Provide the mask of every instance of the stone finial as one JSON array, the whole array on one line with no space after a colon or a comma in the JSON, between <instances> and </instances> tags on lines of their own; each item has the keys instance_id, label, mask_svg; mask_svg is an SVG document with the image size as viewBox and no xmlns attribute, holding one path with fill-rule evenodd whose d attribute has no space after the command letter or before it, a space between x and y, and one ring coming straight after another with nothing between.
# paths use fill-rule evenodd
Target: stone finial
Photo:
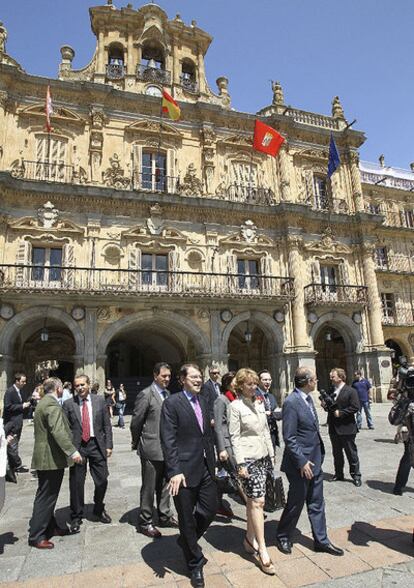
<instances>
[{"instance_id":1,"label":"stone finial","mask_svg":"<svg viewBox=\"0 0 414 588\"><path fill-rule=\"evenodd\" d=\"M344 111L339 98L338 96L335 96L332 101L332 117L336 118L345 119Z\"/></svg>"},{"instance_id":2,"label":"stone finial","mask_svg":"<svg viewBox=\"0 0 414 588\"><path fill-rule=\"evenodd\" d=\"M284 103L284 95L282 87L279 81L272 81L271 84L273 93L273 97L272 104L275 105L283 105Z\"/></svg>"},{"instance_id":3,"label":"stone finial","mask_svg":"<svg viewBox=\"0 0 414 588\"><path fill-rule=\"evenodd\" d=\"M414 162L412 162L408 165L410 165L410 168L413 173L414 171Z\"/></svg>"},{"instance_id":4,"label":"stone finial","mask_svg":"<svg viewBox=\"0 0 414 588\"><path fill-rule=\"evenodd\" d=\"M196 20L192 20L191 23L191 27L194 28L198 25L197 24Z\"/></svg>"},{"instance_id":5,"label":"stone finial","mask_svg":"<svg viewBox=\"0 0 414 588\"><path fill-rule=\"evenodd\" d=\"M75 55L75 50L74 52L73 48L68 45L65 45L61 47L60 51L62 59L61 63L61 67L65 69L71 69L73 60Z\"/></svg>"},{"instance_id":6,"label":"stone finial","mask_svg":"<svg viewBox=\"0 0 414 588\"><path fill-rule=\"evenodd\" d=\"M7 30L2 22L0 22L0 53L5 53L6 51L6 42L8 35Z\"/></svg>"},{"instance_id":7,"label":"stone finial","mask_svg":"<svg viewBox=\"0 0 414 588\"><path fill-rule=\"evenodd\" d=\"M379 161L381 167L385 167L385 156L382 154L378 157Z\"/></svg>"},{"instance_id":8,"label":"stone finial","mask_svg":"<svg viewBox=\"0 0 414 588\"><path fill-rule=\"evenodd\" d=\"M174 19L176 22L183 23L183 21L180 14L178 13L177 13Z\"/></svg>"}]
</instances>

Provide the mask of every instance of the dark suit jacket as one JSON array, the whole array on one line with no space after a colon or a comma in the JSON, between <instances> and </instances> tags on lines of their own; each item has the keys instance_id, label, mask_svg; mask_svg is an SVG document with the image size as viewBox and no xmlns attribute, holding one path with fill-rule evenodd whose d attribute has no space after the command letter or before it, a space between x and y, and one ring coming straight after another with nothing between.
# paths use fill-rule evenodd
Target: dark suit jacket
<instances>
[{"instance_id":1,"label":"dark suit jacket","mask_svg":"<svg viewBox=\"0 0 414 588\"><path fill-rule=\"evenodd\" d=\"M211 379L208 379L203 385L200 392L201 396L205 399L208 405L210 417L212 421L214 418L214 403L218 396L214 384Z\"/></svg>"},{"instance_id":2,"label":"dark suit jacket","mask_svg":"<svg viewBox=\"0 0 414 588\"><path fill-rule=\"evenodd\" d=\"M22 391L20 393L22 398L22 402L20 399L18 393L13 385L6 390L4 397L4 414L3 416L5 424L9 422L13 422L13 429L15 433L18 433L21 429L23 425L23 415L24 411L23 406L23 399L24 399Z\"/></svg>"},{"instance_id":3,"label":"dark suit jacket","mask_svg":"<svg viewBox=\"0 0 414 588\"><path fill-rule=\"evenodd\" d=\"M104 397L100 395L90 394L92 407L94 433L99 449L106 460L106 449L113 449L112 427L107 407L106 408ZM79 398L77 395L65 401L63 405L63 409L67 417L72 434L73 443L78 450L80 449L82 440L82 422Z\"/></svg>"},{"instance_id":4,"label":"dark suit jacket","mask_svg":"<svg viewBox=\"0 0 414 588\"><path fill-rule=\"evenodd\" d=\"M130 429L132 437L132 446L142 458L157 461L163 461L164 457L162 451L160 437L160 426L161 410L163 403L161 397L154 384L142 390L138 395L136 399L133 415L131 420ZM166 390L168 397L170 393Z\"/></svg>"},{"instance_id":5,"label":"dark suit jacket","mask_svg":"<svg viewBox=\"0 0 414 588\"><path fill-rule=\"evenodd\" d=\"M184 474L188 487L194 487L200 483L204 473L204 455L211 477L215 476L215 460L213 434L210 422L209 408L204 398L199 396L199 400L203 415L203 433L198 424L194 410L190 404L183 391L182 391L166 399L162 405L160 426L161 442L166 468L166 478L168 479L180 473Z\"/></svg>"},{"instance_id":6,"label":"dark suit jacket","mask_svg":"<svg viewBox=\"0 0 414 588\"><path fill-rule=\"evenodd\" d=\"M340 418L334 416L333 411L328 412L328 424L329 430L339 435L353 435L357 433L357 428L355 419L355 415L360 408L359 396L356 390L348 385L344 385L339 394L336 400L336 407L334 407L340 411Z\"/></svg>"},{"instance_id":7,"label":"dark suit jacket","mask_svg":"<svg viewBox=\"0 0 414 588\"><path fill-rule=\"evenodd\" d=\"M322 464L325 451L324 445L320 435L318 423L314 419L310 410L306 405L299 392L295 389L284 401L282 412L283 435L285 446L281 467L281 471L285 472L289 475L300 475L300 469L309 461L314 463L313 471L315 475L319 474Z\"/></svg>"}]
</instances>

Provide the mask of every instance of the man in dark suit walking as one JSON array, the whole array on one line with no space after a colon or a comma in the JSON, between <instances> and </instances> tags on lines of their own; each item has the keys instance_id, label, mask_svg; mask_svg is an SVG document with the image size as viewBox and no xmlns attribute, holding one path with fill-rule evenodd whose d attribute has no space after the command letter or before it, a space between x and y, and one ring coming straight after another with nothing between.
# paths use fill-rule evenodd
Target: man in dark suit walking
<instances>
[{"instance_id":1,"label":"man in dark suit walking","mask_svg":"<svg viewBox=\"0 0 414 588\"><path fill-rule=\"evenodd\" d=\"M335 474L331 481L344 481L344 457L343 452L345 452L349 465L350 474L353 479L355 486L361 486L361 475L357 447L355 441L357 431L357 427L355 417L360 408L360 404L357 391L353 388L346 385L346 374L344 370L340 368L334 368L330 373L330 379L334 388L332 395L334 402L333 406L328 411L328 430L332 446Z\"/></svg>"},{"instance_id":2,"label":"man in dark suit walking","mask_svg":"<svg viewBox=\"0 0 414 588\"><path fill-rule=\"evenodd\" d=\"M68 465L69 459L78 464L82 462L82 457L73 445L71 433L67 420L58 401L63 392L62 382L56 378L48 378L43 385L45 395L39 402L34 415L34 446L32 462L32 466L37 472L38 487L34 501L32 517L30 521L29 534L29 545L41 549L54 549L54 544L49 540L53 536L63 536L69 533L67 529L58 528L54 515L54 511L63 479L64 470Z\"/></svg>"},{"instance_id":3,"label":"man in dark suit walking","mask_svg":"<svg viewBox=\"0 0 414 588\"><path fill-rule=\"evenodd\" d=\"M26 383L26 376L22 373L16 373L14 377L14 384L6 390L4 398L4 412L3 416L5 425L7 425L8 434L12 434L15 438L14 445L15 466L14 471L20 473L26 473L30 470L23 466L18 451L18 447L23 427L23 421L24 411L30 407L30 401L23 401L21 392Z\"/></svg>"},{"instance_id":4,"label":"man in dark suit walking","mask_svg":"<svg viewBox=\"0 0 414 588\"><path fill-rule=\"evenodd\" d=\"M171 367L166 363L155 364L153 371L154 382L140 392L137 397L130 426L132 438L132 449L136 450L141 459L141 473L142 481L140 497L139 531L150 538L159 538L163 534L153 525L153 515L154 493L156 497L158 516L158 522L161 527L179 526L171 510L169 490L165 477L165 466L159 434L160 426L161 410L163 403L170 395L167 388L171 378Z\"/></svg>"},{"instance_id":5,"label":"man in dark suit walking","mask_svg":"<svg viewBox=\"0 0 414 588\"><path fill-rule=\"evenodd\" d=\"M202 385L201 392L201 396L205 399L208 404L209 412L212 426L214 424L214 403L216 399L220 396L221 392L220 383L219 384L220 376L220 372L218 368L214 366L209 368L209 379Z\"/></svg>"},{"instance_id":6,"label":"man in dark suit walking","mask_svg":"<svg viewBox=\"0 0 414 588\"><path fill-rule=\"evenodd\" d=\"M273 448L276 449L276 446L280 446L279 438L279 434L277 422L281 420L281 409L277 407L277 402L275 396L270 391L272 383L272 378L270 372L267 370L263 370L258 374L259 378L259 385L256 392L256 396L264 405L271 437Z\"/></svg>"},{"instance_id":7,"label":"man in dark suit walking","mask_svg":"<svg viewBox=\"0 0 414 588\"><path fill-rule=\"evenodd\" d=\"M68 419L74 444L79 451L83 459L83 463L74 465L70 471L69 483L70 487L71 531L75 533L80 531L80 527L84 513L84 490L87 467L87 461L95 485L94 498L94 514L101 523L111 523L111 519L105 509L104 499L107 487L108 473L107 460L112 454L113 443L112 434L112 428L108 412L103 396L90 394L90 382L87 375L78 375L74 381L75 397L65 401L63 409Z\"/></svg>"},{"instance_id":8,"label":"man in dark suit walking","mask_svg":"<svg viewBox=\"0 0 414 588\"><path fill-rule=\"evenodd\" d=\"M290 554L292 545L291 538L306 500L307 509L313 535L315 551L327 553L338 556L343 555L343 551L330 543L327 535L323 489L323 479L322 466L325 450L319 431L319 422L311 394L316 388L317 381L315 374L309 367L299 367L295 373L295 389L285 400L282 411L283 435L285 447L281 466L281 470L285 472L289 481L289 489L287 502L278 525L276 544L279 550L286 554Z\"/></svg>"},{"instance_id":9,"label":"man in dark suit walking","mask_svg":"<svg viewBox=\"0 0 414 588\"><path fill-rule=\"evenodd\" d=\"M183 390L165 400L162 407L160 434L170 492L173 497L178 515L180 534L178 542L183 551L191 577L192 586L202 588L204 584L203 567L207 561L204 557L198 541L208 528L214 517L218 506L217 487L214 479L215 469L214 443L210 419L209 408L204 398L200 396L202 377L200 370L195 364L186 364L181 367L180 376Z\"/></svg>"}]
</instances>

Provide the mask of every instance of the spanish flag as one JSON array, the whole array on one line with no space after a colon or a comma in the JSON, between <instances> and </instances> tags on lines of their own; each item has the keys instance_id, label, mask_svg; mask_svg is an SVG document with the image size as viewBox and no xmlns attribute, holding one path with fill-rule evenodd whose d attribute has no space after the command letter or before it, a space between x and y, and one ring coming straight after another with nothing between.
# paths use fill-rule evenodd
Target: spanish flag
<instances>
[{"instance_id":1,"label":"spanish flag","mask_svg":"<svg viewBox=\"0 0 414 588\"><path fill-rule=\"evenodd\" d=\"M176 101L165 91L163 91L162 100L162 112L168 114L169 118L175 121L179 120L181 113L180 108Z\"/></svg>"}]
</instances>

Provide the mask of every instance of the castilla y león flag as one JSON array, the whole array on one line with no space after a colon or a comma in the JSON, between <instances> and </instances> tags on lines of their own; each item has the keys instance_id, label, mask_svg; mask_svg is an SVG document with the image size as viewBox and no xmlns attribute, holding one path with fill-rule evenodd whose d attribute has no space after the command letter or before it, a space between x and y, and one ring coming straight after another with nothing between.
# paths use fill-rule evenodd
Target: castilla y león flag
<instances>
[{"instance_id":1,"label":"castilla y le\u00f3n flag","mask_svg":"<svg viewBox=\"0 0 414 588\"><path fill-rule=\"evenodd\" d=\"M256 119L255 126L253 144L253 148L258 151L260 151L275 157L284 141L285 141L285 138L279 134L276 130L260 121Z\"/></svg>"},{"instance_id":2,"label":"castilla y le\u00f3n flag","mask_svg":"<svg viewBox=\"0 0 414 588\"><path fill-rule=\"evenodd\" d=\"M179 106L175 100L164 90L162 97L162 112L167 113L170 118L175 121L179 120L181 112Z\"/></svg>"}]
</instances>

